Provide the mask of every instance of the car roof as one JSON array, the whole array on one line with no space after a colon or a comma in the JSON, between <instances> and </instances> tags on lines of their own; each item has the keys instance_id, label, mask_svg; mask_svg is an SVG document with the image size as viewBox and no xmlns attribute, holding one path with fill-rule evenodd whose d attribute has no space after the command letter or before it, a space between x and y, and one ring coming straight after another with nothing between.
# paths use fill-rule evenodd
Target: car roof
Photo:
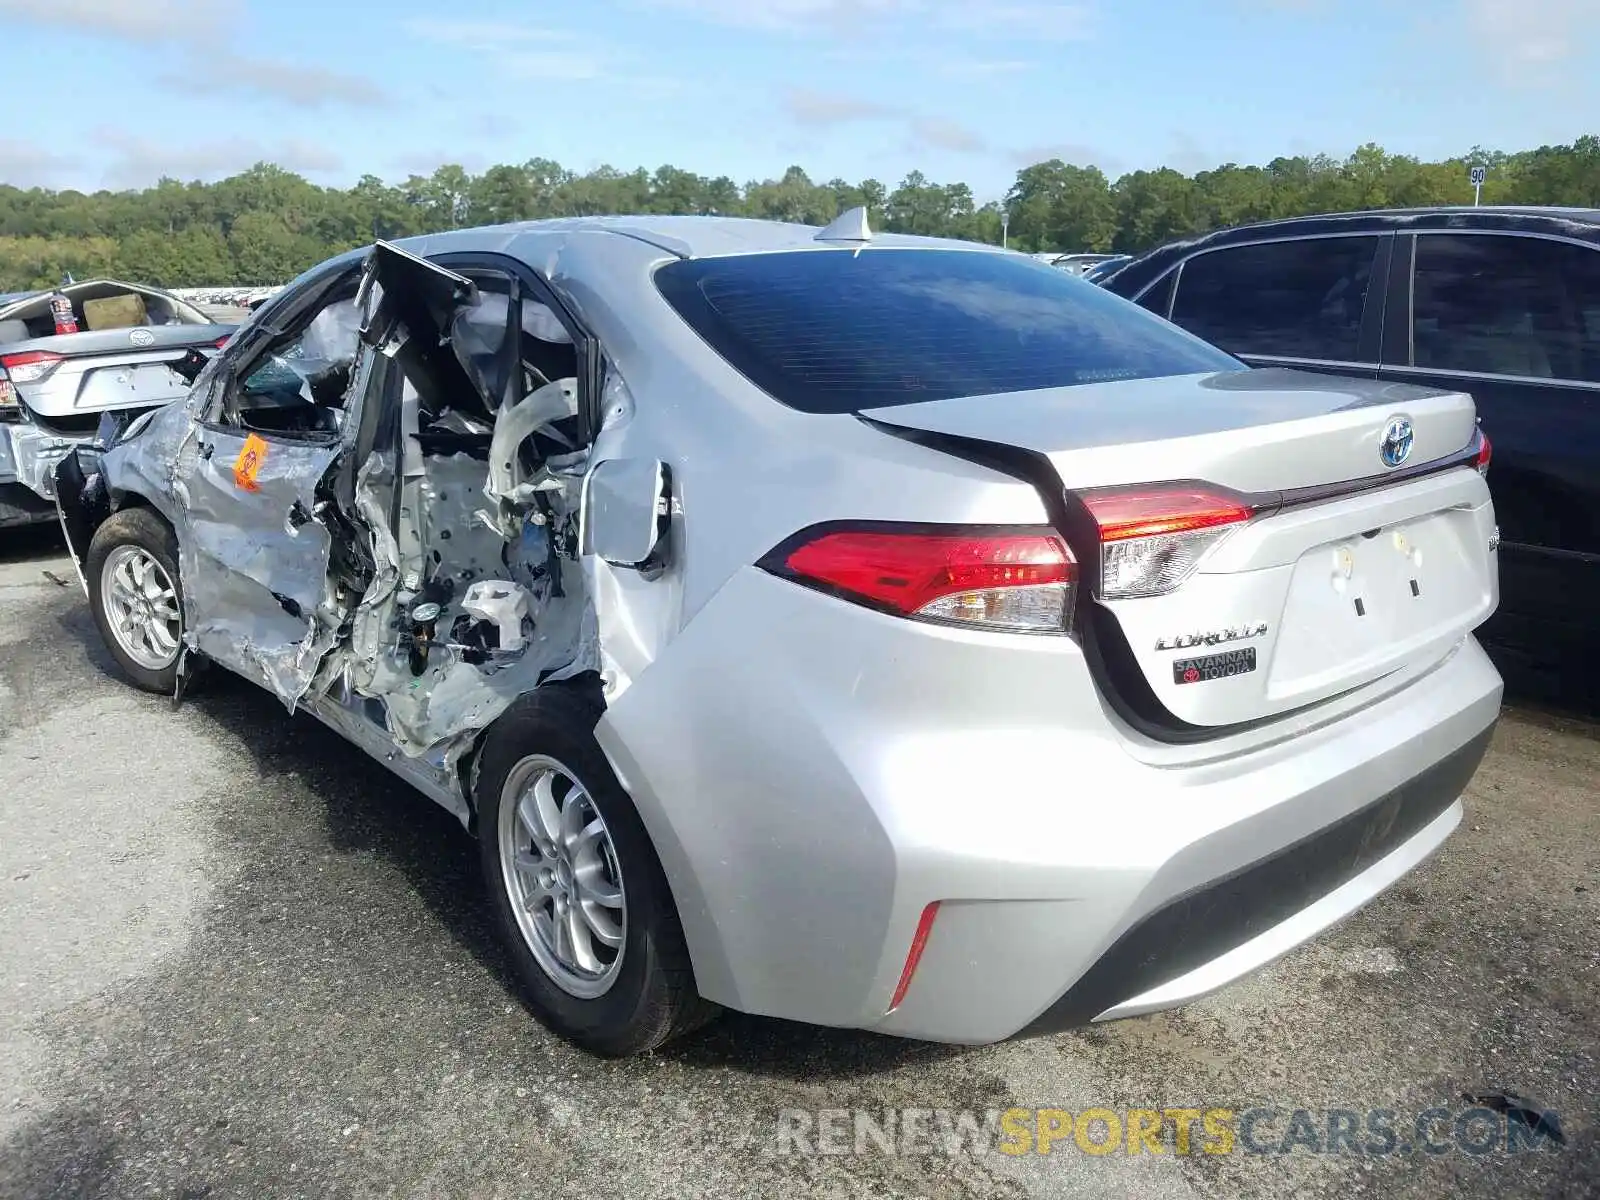
<instances>
[{"instance_id":1,"label":"car roof","mask_svg":"<svg viewBox=\"0 0 1600 1200\"><path fill-rule=\"evenodd\" d=\"M477 251L506 246L524 235L600 232L645 242L684 259L791 250L849 246L847 241L816 242L821 226L733 217L642 215L630 216L558 218L451 231L400 240L396 244L415 253L430 255L455 251ZM875 232L867 245L873 248L955 248L1002 253L1015 253L987 244L918 236Z\"/></svg>"}]
</instances>

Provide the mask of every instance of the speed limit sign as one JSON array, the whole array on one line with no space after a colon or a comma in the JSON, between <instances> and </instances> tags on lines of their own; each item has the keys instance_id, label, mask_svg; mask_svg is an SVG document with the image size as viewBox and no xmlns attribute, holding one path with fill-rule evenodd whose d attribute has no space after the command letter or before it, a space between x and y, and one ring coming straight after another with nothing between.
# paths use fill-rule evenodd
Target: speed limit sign
<instances>
[{"instance_id":1,"label":"speed limit sign","mask_svg":"<svg viewBox=\"0 0 1600 1200\"><path fill-rule=\"evenodd\" d=\"M1487 169L1483 166L1473 166L1470 172L1470 181L1476 187L1482 186L1486 179Z\"/></svg>"}]
</instances>

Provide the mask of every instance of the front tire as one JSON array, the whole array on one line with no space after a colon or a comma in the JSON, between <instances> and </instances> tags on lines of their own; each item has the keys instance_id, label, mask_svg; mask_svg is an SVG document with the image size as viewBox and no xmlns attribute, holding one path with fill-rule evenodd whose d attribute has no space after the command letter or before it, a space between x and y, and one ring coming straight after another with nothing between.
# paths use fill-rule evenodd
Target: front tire
<instances>
[{"instance_id":1,"label":"front tire","mask_svg":"<svg viewBox=\"0 0 1600 1200\"><path fill-rule=\"evenodd\" d=\"M93 536L85 560L85 575L93 618L109 650L131 682L146 691L171 695L175 690L183 633L183 608L176 536L170 526L149 508L137 507L118 512L102 523Z\"/></svg>"},{"instance_id":2,"label":"front tire","mask_svg":"<svg viewBox=\"0 0 1600 1200\"><path fill-rule=\"evenodd\" d=\"M482 870L501 933L526 996L539 1019L561 1037L602 1056L624 1056L647 1052L711 1019L718 1010L698 996L674 901L644 826L593 737L600 705L578 685L554 684L523 697L492 726L480 755L475 793Z\"/></svg>"}]
</instances>

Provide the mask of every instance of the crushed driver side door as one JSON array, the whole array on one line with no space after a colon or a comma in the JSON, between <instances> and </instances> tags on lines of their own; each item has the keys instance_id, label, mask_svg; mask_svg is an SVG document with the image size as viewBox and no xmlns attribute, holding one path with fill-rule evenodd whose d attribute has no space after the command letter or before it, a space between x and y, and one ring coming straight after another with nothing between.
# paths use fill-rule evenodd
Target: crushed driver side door
<instances>
[{"instance_id":1,"label":"crushed driver side door","mask_svg":"<svg viewBox=\"0 0 1600 1200\"><path fill-rule=\"evenodd\" d=\"M189 525L180 540L190 648L269 688L292 709L308 687L321 659L334 644L342 618L328 569L333 536L327 522L329 478L344 452L351 424L323 410L310 413L309 429L274 429L239 408L247 387L283 386L293 393L293 355L284 355L285 343L303 335L292 313L282 337L261 343L230 366L179 452L174 473ZM371 356L354 357L353 349L346 397L359 396ZM323 303L297 314L307 321L329 310Z\"/></svg>"}]
</instances>

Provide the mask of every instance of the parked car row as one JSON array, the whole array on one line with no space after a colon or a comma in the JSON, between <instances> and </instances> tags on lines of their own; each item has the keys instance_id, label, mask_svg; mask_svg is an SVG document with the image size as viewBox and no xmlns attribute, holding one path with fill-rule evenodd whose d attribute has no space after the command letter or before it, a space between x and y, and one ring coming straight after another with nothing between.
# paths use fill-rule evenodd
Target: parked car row
<instances>
[{"instance_id":1,"label":"parked car row","mask_svg":"<svg viewBox=\"0 0 1600 1200\"><path fill-rule=\"evenodd\" d=\"M642 1052L710 1018L718 1007L918 1038L977 1044L1166 1008L1219 988L1339 921L1416 866L1451 834L1500 710L1502 680L1471 635L1496 608L1499 534L1472 397L1440 376L1409 383L1246 362L1113 293L998 248L874 233L860 209L823 228L718 218L588 218L440 234L346 254L310 270L275 297L206 366L183 401L106 427L56 469L59 512L101 636L133 684L180 698L207 662L239 674L320 720L453 813L476 839L494 916L532 1008L552 1029L602 1054ZM1388 320L1350 283L1318 301L1359 329ZM1185 300L1187 253L1174 260L1165 309Z\"/></svg>"},{"instance_id":2,"label":"parked car row","mask_svg":"<svg viewBox=\"0 0 1600 1200\"><path fill-rule=\"evenodd\" d=\"M1600 210L1474 208L1360 213L1312 217L1229 229L1164 247L1118 269L1103 285L1256 366L1294 367L1388 383L1445 387L1471 394L1494 450L1494 492L1502 539L1501 604L1483 634L1516 686L1593 711L1600 702L1600 420Z\"/></svg>"},{"instance_id":3,"label":"parked car row","mask_svg":"<svg viewBox=\"0 0 1600 1200\"><path fill-rule=\"evenodd\" d=\"M89 440L104 413L136 413L184 396L200 365L230 336L233 326L215 324L192 305L161 289L107 280L70 282L57 289L0 296L0 528L54 520L53 468L72 448Z\"/></svg>"}]
</instances>

